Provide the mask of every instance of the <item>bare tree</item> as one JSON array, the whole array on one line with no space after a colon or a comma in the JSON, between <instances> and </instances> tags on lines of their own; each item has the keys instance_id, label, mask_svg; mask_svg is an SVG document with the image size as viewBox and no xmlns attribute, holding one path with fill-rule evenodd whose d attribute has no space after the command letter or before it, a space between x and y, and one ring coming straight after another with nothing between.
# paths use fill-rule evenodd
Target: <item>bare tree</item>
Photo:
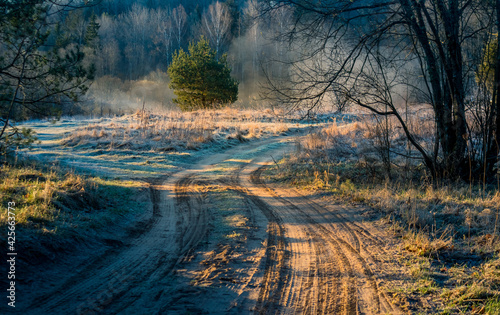
<instances>
[{"instance_id":1,"label":"bare tree","mask_svg":"<svg viewBox=\"0 0 500 315\"><path fill-rule=\"evenodd\" d=\"M148 47L151 33L151 10L143 7L137 4L134 4L129 12L119 18L120 27L123 31L123 40L126 44L124 52L128 62L129 79L135 79L144 72L145 66L149 66L151 64L150 59L151 55L148 51Z\"/></svg>"},{"instance_id":2,"label":"bare tree","mask_svg":"<svg viewBox=\"0 0 500 315\"><path fill-rule=\"evenodd\" d=\"M260 27L259 15L257 2L254 0L249 0L245 9L244 10L244 17L248 25L247 28L247 35L249 39L250 43L250 47L249 51L251 54L251 74L254 86L257 76L259 60L259 52L261 44ZM243 59L239 61L243 63Z\"/></svg>"},{"instance_id":3,"label":"bare tree","mask_svg":"<svg viewBox=\"0 0 500 315\"><path fill-rule=\"evenodd\" d=\"M229 32L229 28L231 24L232 18L226 5L218 1L210 5L208 9L203 15L202 20L205 27L206 34L211 43L216 51L218 57L223 44L227 39Z\"/></svg>"},{"instance_id":4,"label":"bare tree","mask_svg":"<svg viewBox=\"0 0 500 315\"><path fill-rule=\"evenodd\" d=\"M174 26L172 22L172 17L170 11L161 9L159 9L153 12L152 20L152 24L157 26L153 35L153 40L157 48L160 52L161 59L165 59L167 65L169 64L171 59L173 42L174 32Z\"/></svg>"},{"instance_id":5,"label":"bare tree","mask_svg":"<svg viewBox=\"0 0 500 315\"><path fill-rule=\"evenodd\" d=\"M278 62L277 73L273 74L273 76L282 78L283 79L287 79L287 76L285 72L286 67L284 65L287 58L286 43L280 35L288 33L289 28L291 24L293 13L293 7L286 5L277 6L277 7L271 11L271 31L276 35L274 40L275 54L275 58Z\"/></svg>"},{"instance_id":6,"label":"bare tree","mask_svg":"<svg viewBox=\"0 0 500 315\"><path fill-rule=\"evenodd\" d=\"M96 54L97 58L96 62L97 74L101 76L108 74L118 75L118 67L120 56L119 44L117 38L118 36L115 21L108 15L104 14L99 17L98 22L100 26L99 31L99 37L101 40L100 51Z\"/></svg>"},{"instance_id":7,"label":"bare tree","mask_svg":"<svg viewBox=\"0 0 500 315\"><path fill-rule=\"evenodd\" d=\"M500 0L490 0L489 2L495 13L496 22L495 25L497 37L496 38L496 55L493 62L494 66L494 75L491 108L491 119L490 123L492 127L491 130L491 135L487 140L485 147L489 149L485 156L488 163L487 167L484 168L485 172L492 172L496 163L498 169L497 170L498 174L500 174L500 39L498 38L500 33Z\"/></svg>"},{"instance_id":8,"label":"bare tree","mask_svg":"<svg viewBox=\"0 0 500 315\"><path fill-rule=\"evenodd\" d=\"M173 9L172 13L173 25L175 29L175 35L178 45L178 49L181 49L182 41L186 26L187 16L186 12L184 8L180 3L179 6Z\"/></svg>"}]
</instances>

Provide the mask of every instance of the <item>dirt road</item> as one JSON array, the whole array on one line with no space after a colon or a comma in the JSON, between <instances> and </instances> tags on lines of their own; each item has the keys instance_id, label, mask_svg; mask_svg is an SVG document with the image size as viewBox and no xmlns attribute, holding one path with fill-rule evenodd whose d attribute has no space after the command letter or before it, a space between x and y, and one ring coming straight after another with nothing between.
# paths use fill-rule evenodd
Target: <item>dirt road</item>
<instances>
[{"instance_id":1,"label":"dirt road","mask_svg":"<svg viewBox=\"0 0 500 315\"><path fill-rule=\"evenodd\" d=\"M211 155L184 171L151 182L150 192L151 206L135 228L130 230L122 245L96 259L83 270L79 270L51 291L39 295L24 313L35 314L145 314L228 313L297 314L398 314L400 310L391 304L379 284L394 271L385 249L384 234L362 218L361 210L344 206L328 204L325 200L306 197L294 189L272 186L263 181L261 174L268 164L293 147L293 137L278 137L242 144L223 153ZM246 224L239 224L234 237L227 237L218 226L218 207L212 203L214 197L221 202ZM218 198L219 191L226 193L225 199Z\"/></svg>"}]
</instances>

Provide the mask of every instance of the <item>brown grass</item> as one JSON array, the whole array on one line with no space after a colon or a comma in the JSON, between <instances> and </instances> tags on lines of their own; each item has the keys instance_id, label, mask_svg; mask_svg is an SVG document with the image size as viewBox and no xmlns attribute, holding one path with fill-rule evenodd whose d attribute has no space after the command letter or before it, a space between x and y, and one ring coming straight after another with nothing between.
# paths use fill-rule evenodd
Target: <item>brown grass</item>
<instances>
[{"instance_id":1,"label":"brown grass","mask_svg":"<svg viewBox=\"0 0 500 315\"><path fill-rule=\"evenodd\" d=\"M63 140L63 144L71 146L78 146L85 145L108 149L110 148L119 149L166 151L184 149L196 150L215 144L225 144L235 140L240 142L265 136L281 134L289 130L290 124L278 121L271 113L260 112L248 110L242 111L229 108L219 110L207 110L184 113L177 111L169 111L161 113L155 113L139 110L134 114L109 121L105 120L99 123L80 128Z\"/></svg>"}]
</instances>

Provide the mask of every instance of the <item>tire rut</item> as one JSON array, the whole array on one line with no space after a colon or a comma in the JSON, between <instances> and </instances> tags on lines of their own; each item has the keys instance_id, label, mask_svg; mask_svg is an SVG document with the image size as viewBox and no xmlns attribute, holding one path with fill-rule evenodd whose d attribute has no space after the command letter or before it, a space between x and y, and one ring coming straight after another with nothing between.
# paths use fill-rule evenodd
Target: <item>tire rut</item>
<instances>
[{"instance_id":1,"label":"tire rut","mask_svg":"<svg viewBox=\"0 0 500 315\"><path fill-rule=\"evenodd\" d=\"M328 243L332 245L333 250L328 250L324 243L325 239L324 235L319 234L312 226L304 225L303 229L311 236L313 245L313 253L314 259L311 263L309 274L314 280L309 280L308 285L315 282L316 292L315 305L310 305L310 297L313 293L309 291L305 296L296 300L294 308L298 311L302 309L307 313L315 313L324 314L333 312L337 313L352 314L356 314L357 304L354 271L347 258L342 251L340 247L335 241L329 240ZM252 172L250 177L252 184L271 192L261 181L260 176L264 168L261 167ZM331 264L328 266L321 262L321 257L330 257L339 264L340 270ZM296 206L288 202L282 202L285 200L274 194L272 197L278 200L286 206L286 208L296 210ZM319 283L326 283L327 280L333 280L333 285L327 287L319 285ZM261 290L266 290L270 285L265 280ZM340 302L337 293L343 291L342 297ZM342 283L335 279L343 279ZM295 216L289 211L289 215ZM343 273L346 277L340 277ZM276 303L281 301L272 301ZM267 258L268 260L273 258Z\"/></svg>"},{"instance_id":2,"label":"tire rut","mask_svg":"<svg viewBox=\"0 0 500 315\"><path fill-rule=\"evenodd\" d=\"M298 257L291 257L304 248L294 248L294 244L288 244L284 236L287 232L282 221L267 204L240 185L239 175L245 164L231 176L229 181L223 181L248 201L253 204L266 215L270 223L268 227L268 237L266 251L266 260L264 266L264 277L255 312L260 314L279 313L281 303L294 310L295 314L330 313L334 308L330 307L326 312L320 311L321 306L326 308L327 296L334 297L335 293L331 286L327 286L325 278L329 273L325 264L321 264L321 256L326 254L326 247L320 242L307 241L307 246L298 247L308 247L307 251L313 253L314 259L311 259L309 269L305 275L298 272L291 272L294 259ZM277 257L280 252L286 253L280 257ZM286 243L287 249L281 245ZM272 277L278 273L278 278ZM282 241L277 241L278 237Z\"/></svg>"},{"instance_id":3,"label":"tire rut","mask_svg":"<svg viewBox=\"0 0 500 315\"><path fill-rule=\"evenodd\" d=\"M147 309L151 304L162 305L169 304L171 301L169 296L165 293L169 288L169 278L173 276L178 265L184 262L192 251L205 236L207 232L208 221L208 217L206 209L203 205L201 194L191 187L196 184L193 174L189 174L175 181L173 190L174 194L173 206L176 220L175 225L176 236L175 239L176 249L157 263L142 279L148 280L124 295L109 308L105 312L112 314L133 310L141 311ZM162 283L162 287L159 291L154 289L158 283ZM157 312L154 306L151 312ZM149 293L158 291L154 294Z\"/></svg>"},{"instance_id":4,"label":"tire rut","mask_svg":"<svg viewBox=\"0 0 500 315\"><path fill-rule=\"evenodd\" d=\"M359 268L364 275L372 292L370 300L375 306L374 312L377 313L381 312L381 298L383 299L382 303L388 306L391 311L395 310L387 300L385 294L380 293L373 273L365 259L361 254L360 240L356 232L361 232L362 238L369 238L372 242L373 240L369 232L356 225L354 230L350 228L348 223L342 222L342 218L333 214L336 219L336 223L349 235L349 239L354 240L354 246L343 239L338 237L334 237L333 231L312 219L310 215L290 201L280 196L272 189L266 186L260 179L260 175L266 166L263 166L254 171L252 175L252 182L256 185L258 185L265 189L275 198L295 211L303 216L304 220L310 227L315 227L309 231L312 235L316 235L336 249L337 254L347 273L349 279L354 279L353 267L346 256L349 256ZM357 295L353 286L347 286L344 296L343 313L349 314L353 314L357 313L360 306L357 303ZM321 207L307 198L303 198L308 209L312 209L317 214L321 215L324 210L320 209ZM332 226L333 222L328 225Z\"/></svg>"},{"instance_id":5,"label":"tire rut","mask_svg":"<svg viewBox=\"0 0 500 315\"><path fill-rule=\"evenodd\" d=\"M207 228L208 216L206 208L202 205L203 201L200 193L190 188L190 187L197 183L193 180L194 175L192 174L183 178L175 184L176 211L179 218L186 216L183 220L176 221L180 232L178 242L180 244L179 255L181 257L187 252L197 245L207 233ZM186 226L182 226L184 222Z\"/></svg>"},{"instance_id":6,"label":"tire rut","mask_svg":"<svg viewBox=\"0 0 500 315\"><path fill-rule=\"evenodd\" d=\"M376 268L378 265L378 260L373 257L373 249L376 253L387 256L387 254L383 247L383 242L374 236L367 230L358 224L354 222L348 216L344 207L340 207L341 211L337 213L331 211L325 210L326 206L321 206L307 196L302 195L301 193L295 190L297 194L308 201L313 207L317 213L317 214L325 218L326 213L327 214L336 218L336 220L340 221L345 228L353 230L356 238L360 241L360 235L364 240L363 244L369 243L373 245L369 249L366 245L362 248L366 253L363 258L360 251L356 251L355 255L362 265L366 276L370 277L370 284L377 293L378 295L377 302L379 310L382 306L382 304L392 312L403 313L400 309L390 303L386 294L382 291L378 290L374 275L374 274L368 266L366 259L371 259L375 264ZM354 250L350 244L346 243L347 249L352 252ZM331 229L331 233L333 233L334 229Z\"/></svg>"}]
</instances>

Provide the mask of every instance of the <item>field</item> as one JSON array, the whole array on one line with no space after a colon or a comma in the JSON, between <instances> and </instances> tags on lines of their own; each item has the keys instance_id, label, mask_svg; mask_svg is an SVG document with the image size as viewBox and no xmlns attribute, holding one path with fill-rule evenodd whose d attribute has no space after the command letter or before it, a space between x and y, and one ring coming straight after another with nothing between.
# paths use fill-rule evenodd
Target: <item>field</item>
<instances>
[{"instance_id":1,"label":"field","mask_svg":"<svg viewBox=\"0 0 500 315\"><path fill-rule=\"evenodd\" d=\"M98 119L63 119L59 122L37 121L26 124L36 130L40 141L32 149L19 152L10 166L2 166L0 194L3 203L14 201L17 206L18 248L23 275L19 281L19 309L28 314L55 313L201 313L237 313L426 314L498 313L500 274L498 235L500 194L497 188L455 183L432 184L425 170L411 152L403 156L385 153L381 123L366 115L326 115L313 123L306 123L294 117L278 117L271 111L225 109L187 113L138 111L134 114ZM390 141L393 148L410 150L400 133L393 132ZM424 123L416 123L422 144L431 136ZM0 225L7 227L7 217L3 214Z\"/></svg>"}]
</instances>

